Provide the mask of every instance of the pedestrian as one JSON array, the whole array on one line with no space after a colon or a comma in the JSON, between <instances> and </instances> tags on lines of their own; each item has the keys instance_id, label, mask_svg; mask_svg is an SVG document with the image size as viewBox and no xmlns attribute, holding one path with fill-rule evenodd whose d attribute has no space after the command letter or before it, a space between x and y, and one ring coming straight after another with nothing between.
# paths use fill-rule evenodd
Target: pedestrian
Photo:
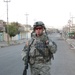
<instances>
[{"instance_id":1,"label":"pedestrian","mask_svg":"<svg viewBox=\"0 0 75 75\"><path fill-rule=\"evenodd\" d=\"M32 35L31 40L27 42L23 50L23 55L22 53L23 57L22 58L25 64L26 64L27 59L30 66L31 74L32 75L52 75L50 74L51 62L51 58L53 58L53 53L56 53L57 49L57 45L55 44L54 46L54 43L50 40L49 39L47 34L46 33L46 28L43 22L42 21L38 21L34 23L33 28L33 32L36 34ZM30 47L29 56L29 60L27 57L28 52L27 54L28 49L27 49L33 39L34 39L34 40Z\"/></svg>"}]
</instances>

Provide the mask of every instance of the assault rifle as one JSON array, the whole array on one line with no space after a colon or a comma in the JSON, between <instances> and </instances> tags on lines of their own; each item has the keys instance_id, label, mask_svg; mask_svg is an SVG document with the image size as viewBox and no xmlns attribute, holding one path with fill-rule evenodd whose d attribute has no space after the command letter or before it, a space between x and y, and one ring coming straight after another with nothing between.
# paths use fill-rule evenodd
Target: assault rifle
<instances>
[{"instance_id":1,"label":"assault rifle","mask_svg":"<svg viewBox=\"0 0 75 75\"><path fill-rule=\"evenodd\" d=\"M29 60L29 56L30 48L32 44L34 41L34 39L33 39L30 45L29 44L27 51L28 49L27 54L27 60L25 62L25 66L23 71L23 75L27 75L27 72Z\"/></svg>"}]
</instances>

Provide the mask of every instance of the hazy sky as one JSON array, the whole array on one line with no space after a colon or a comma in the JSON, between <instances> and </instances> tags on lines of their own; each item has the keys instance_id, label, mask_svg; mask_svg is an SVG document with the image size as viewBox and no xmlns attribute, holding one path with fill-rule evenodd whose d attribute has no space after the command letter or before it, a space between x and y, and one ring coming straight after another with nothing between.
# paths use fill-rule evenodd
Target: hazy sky
<instances>
[{"instance_id":1,"label":"hazy sky","mask_svg":"<svg viewBox=\"0 0 75 75\"><path fill-rule=\"evenodd\" d=\"M45 23L46 27L50 27L59 28L59 29L66 25L68 22L68 21L72 16L75 17L75 0L10 0L12 1L8 3L9 10L8 11L9 15L8 13L9 16L8 17L9 22L13 22L13 21L17 22L16 21L22 24L26 24L26 15L24 14L28 13L29 14L28 17L28 25L29 23L32 27L35 21L43 21ZM0 0L0 19L5 20L3 21L7 21L7 9L6 11L7 7L6 2L5 2L2 0ZM73 21L73 23L75 19L74 17Z\"/></svg>"}]
</instances>

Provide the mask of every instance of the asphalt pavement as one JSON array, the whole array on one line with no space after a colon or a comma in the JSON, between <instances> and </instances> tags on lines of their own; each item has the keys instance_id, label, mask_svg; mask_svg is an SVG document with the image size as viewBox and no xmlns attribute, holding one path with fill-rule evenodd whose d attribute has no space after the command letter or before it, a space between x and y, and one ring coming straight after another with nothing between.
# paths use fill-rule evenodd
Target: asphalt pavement
<instances>
[{"instance_id":1,"label":"asphalt pavement","mask_svg":"<svg viewBox=\"0 0 75 75\"><path fill-rule=\"evenodd\" d=\"M67 43L70 44L74 45L75 41L74 39L69 39L69 38L65 40L66 39L59 36L61 35L57 34L55 34L52 36L50 35L52 39L56 42L58 46L58 50L54 56L54 60L52 60L51 73L53 75L75 75L75 66L74 68L75 62L74 64L75 60L74 59L75 55L75 51L74 50L70 50L69 45L67 45ZM10 41L10 44L8 45L7 42L0 42L0 47L1 45L0 51L1 49L0 56L0 62L1 60L0 65L1 70L0 71L0 75L22 75L23 67L24 66L22 61L21 58L21 53L22 49L24 46L25 45L20 43L25 43L27 39L21 39L23 40ZM15 45L17 46L12 46L10 45ZM5 47L7 48L2 48L3 46L4 47ZM22 44L21 45L17 45L18 44ZM7 47L5 46L9 46L11 47ZM31 73L29 71L28 71L28 73ZM27 74L29 75L31 74L29 74Z\"/></svg>"},{"instance_id":2,"label":"asphalt pavement","mask_svg":"<svg viewBox=\"0 0 75 75\"><path fill-rule=\"evenodd\" d=\"M27 39L22 39L20 40L10 41L9 44L5 41L1 41L0 44L0 48L8 46L17 45L18 44L25 43ZM71 47L71 49L75 49L75 39L71 39L69 38L65 39L62 35L61 39L62 37Z\"/></svg>"}]
</instances>

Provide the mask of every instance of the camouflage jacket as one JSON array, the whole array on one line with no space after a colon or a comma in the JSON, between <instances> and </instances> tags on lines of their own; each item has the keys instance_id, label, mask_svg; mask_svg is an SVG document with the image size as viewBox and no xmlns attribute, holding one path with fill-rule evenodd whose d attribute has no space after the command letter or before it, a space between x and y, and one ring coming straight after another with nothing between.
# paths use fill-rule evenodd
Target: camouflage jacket
<instances>
[{"instance_id":1,"label":"camouflage jacket","mask_svg":"<svg viewBox=\"0 0 75 75\"><path fill-rule=\"evenodd\" d=\"M57 48L56 50L56 47L51 40L49 40L47 36L44 34L42 36L38 37L34 36L33 40L34 38L34 41L30 48L29 56L30 58L29 57L29 62L30 64L39 63L44 63L50 60L51 58L51 52L52 54L56 52ZM26 60L28 46L25 46L23 50L22 51L22 58L24 62L25 64L25 62L27 59ZM32 39L29 41L29 45L31 43ZM47 40L47 44L46 42Z\"/></svg>"}]
</instances>

